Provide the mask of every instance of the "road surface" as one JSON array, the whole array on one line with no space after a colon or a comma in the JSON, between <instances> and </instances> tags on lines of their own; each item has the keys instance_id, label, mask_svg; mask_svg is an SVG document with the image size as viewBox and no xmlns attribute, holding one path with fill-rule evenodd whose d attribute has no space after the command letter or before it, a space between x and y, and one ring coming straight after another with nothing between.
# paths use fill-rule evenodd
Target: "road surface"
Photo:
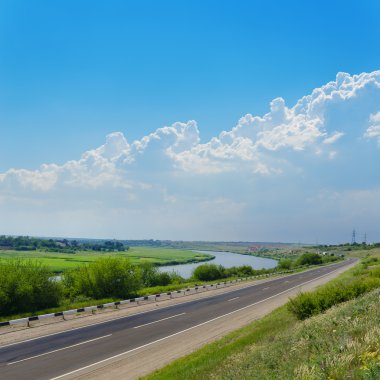
<instances>
[{"instance_id":1,"label":"road surface","mask_svg":"<svg viewBox=\"0 0 380 380\"><path fill-rule=\"evenodd\" d=\"M5 380L56 379L73 378L83 372L83 368L88 369L144 347L152 346L176 336L196 330L207 325L211 326L220 319L229 318L238 313L245 311L249 313L252 306L260 304L281 295L286 294L304 284L313 283L337 270L352 264L356 259L349 259L344 262L303 272L261 283L226 293L204 298L96 324L0 347L0 379Z\"/></svg>"}]
</instances>

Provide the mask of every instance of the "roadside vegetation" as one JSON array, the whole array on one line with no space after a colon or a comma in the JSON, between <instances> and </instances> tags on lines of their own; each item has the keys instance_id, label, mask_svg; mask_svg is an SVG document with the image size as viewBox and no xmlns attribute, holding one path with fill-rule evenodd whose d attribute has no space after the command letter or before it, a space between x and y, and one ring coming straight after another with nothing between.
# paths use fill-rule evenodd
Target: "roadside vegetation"
<instances>
[{"instance_id":1,"label":"roadside vegetation","mask_svg":"<svg viewBox=\"0 0 380 380\"><path fill-rule=\"evenodd\" d=\"M246 265L238 267L226 268L220 265L208 264L202 264L195 269L190 279L185 279L174 272L162 272L148 260L137 264L122 256L111 256L105 255L81 266L64 271L59 280L54 277L54 274L45 264L31 260L17 259L0 261L0 320L14 319L28 315L54 312L72 308L92 305L116 300L125 299L177 290L194 286L198 284L222 281L243 277L274 274L285 269L281 264L275 268L258 270ZM323 257L319 255L305 253L285 268L301 269L311 265L338 260L337 257Z\"/></svg>"},{"instance_id":2,"label":"roadside vegetation","mask_svg":"<svg viewBox=\"0 0 380 380\"><path fill-rule=\"evenodd\" d=\"M363 250L355 252L356 256L364 258L360 264L315 291L298 295L291 302L248 326L238 330L215 342L206 346L192 354L175 361L169 365L145 378L147 380L174 379L287 379L306 380L380 379L380 371L380 248L369 251Z\"/></svg>"},{"instance_id":3,"label":"roadside vegetation","mask_svg":"<svg viewBox=\"0 0 380 380\"><path fill-rule=\"evenodd\" d=\"M0 264L0 315L24 312L29 312L49 307L58 306L62 294L60 285L56 282L51 280L51 272L44 265L34 262L16 259L8 261L4 264Z\"/></svg>"}]
</instances>

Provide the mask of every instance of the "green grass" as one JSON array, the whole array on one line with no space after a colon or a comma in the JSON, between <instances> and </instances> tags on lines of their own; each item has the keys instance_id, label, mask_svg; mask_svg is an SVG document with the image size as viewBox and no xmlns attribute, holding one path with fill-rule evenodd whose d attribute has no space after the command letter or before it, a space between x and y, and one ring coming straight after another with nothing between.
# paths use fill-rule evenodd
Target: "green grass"
<instances>
[{"instance_id":1,"label":"green grass","mask_svg":"<svg viewBox=\"0 0 380 380\"><path fill-rule=\"evenodd\" d=\"M233 280L237 279L239 277L228 277L230 278L219 279L211 281L202 281L190 279L191 280L181 283L174 283L169 285L163 286L148 287L138 290L136 296L143 296L150 295L191 288L201 284L215 284L221 282ZM62 302L58 307L40 310L33 313L35 315L43 314L62 311L72 309L88 306L91 306L109 302L117 301L121 300L116 298L98 299L80 297L84 299L71 302L67 299ZM12 314L0 316L0 322L15 319L27 317L33 314L26 312L22 313ZM301 267L295 269L293 273L301 272L309 268ZM271 274L271 277L279 276L278 273L275 272Z\"/></svg>"},{"instance_id":2,"label":"green grass","mask_svg":"<svg viewBox=\"0 0 380 380\"><path fill-rule=\"evenodd\" d=\"M325 312L300 322L289 310L287 305L277 309L262 319L232 333L223 338L171 363L171 364L143 379L149 380L178 379L192 380L203 379L292 379L307 380L332 379L337 380L350 379L380 379L380 290L376 289L351 301L333 307ZM342 275L332 283L367 273L377 268L367 268L361 264ZM380 249L372 253L379 258Z\"/></svg>"},{"instance_id":3,"label":"green grass","mask_svg":"<svg viewBox=\"0 0 380 380\"><path fill-rule=\"evenodd\" d=\"M40 315L54 313L69 310L77 309L89 306L94 306L108 303L116 301L116 299L110 298L103 298L105 299L94 300L82 299L84 300L79 300L75 302L71 302L67 300L57 307L50 308L44 309L34 313L27 312L23 313L19 313L6 316L0 316L0 322L29 317L33 315Z\"/></svg>"},{"instance_id":4,"label":"green grass","mask_svg":"<svg viewBox=\"0 0 380 380\"><path fill-rule=\"evenodd\" d=\"M68 310L78 308L89 306L97 305L110 302L120 301L120 299L113 298L99 299L95 299L83 297L79 297L84 299L71 302L68 299L64 300L60 306L53 308L39 310L33 313L33 315L37 315L50 313ZM176 284L171 284L166 286L162 286L148 287L138 290L136 296L138 297L142 296L158 294L163 293L190 288L200 285L200 281L189 281L184 283ZM0 322L5 321L21 318L27 317L32 315L29 311L24 313L10 314L11 315L0 316ZM218 280L205 282L202 282L202 284L215 284L220 282L233 280L237 277L231 277L222 280Z\"/></svg>"},{"instance_id":5,"label":"green grass","mask_svg":"<svg viewBox=\"0 0 380 380\"><path fill-rule=\"evenodd\" d=\"M212 258L214 256L185 250L181 250L166 248L133 247L127 252L104 253L84 251L81 251L74 254L52 252L40 251L26 251L4 250L0 251L0 260L19 258L38 260L50 268L53 272L62 272L65 270L77 267L93 261L100 257L109 256L127 257L131 259L134 264L143 261L148 261L157 265L168 265L204 261Z\"/></svg>"}]
</instances>

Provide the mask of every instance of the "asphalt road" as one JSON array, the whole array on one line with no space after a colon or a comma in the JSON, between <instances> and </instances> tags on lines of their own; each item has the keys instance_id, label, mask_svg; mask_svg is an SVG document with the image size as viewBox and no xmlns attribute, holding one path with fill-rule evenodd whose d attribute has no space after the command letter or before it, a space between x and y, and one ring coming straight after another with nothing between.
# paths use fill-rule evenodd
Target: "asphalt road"
<instances>
[{"instance_id":1,"label":"asphalt road","mask_svg":"<svg viewBox=\"0 0 380 380\"><path fill-rule=\"evenodd\" d=\"M275 279L226 293L208 297L146 312L116 319L18 343L0 347L0 379L5 380L55 379L84 367L92 365L101 361L158 341L204 324L223 317L274 297L298 286L312 281L328 274L339 268L351 264L354 259L349 259L344 262L299 273L281 278Z\"/></svg>"}]
</instances>

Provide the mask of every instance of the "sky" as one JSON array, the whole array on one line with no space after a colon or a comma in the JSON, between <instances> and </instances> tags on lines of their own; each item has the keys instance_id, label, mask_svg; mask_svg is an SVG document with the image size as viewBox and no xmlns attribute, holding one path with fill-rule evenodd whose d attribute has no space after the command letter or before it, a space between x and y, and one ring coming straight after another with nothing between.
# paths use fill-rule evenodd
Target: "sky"
<instances>
[{"instance_id":1,"label":"sky","mask_svg":"<svg viewBox=\"0 0 380 380\"><path fill-rule=\"evenodd\" d=\"M338 243L351 241L352 230L357 229L357 240L380 241L380 49L379 1L356 1L198 1L41 1L1 0L0 5L0 234L129 239L264 241Z\"/></svg>"}]
</instances>

